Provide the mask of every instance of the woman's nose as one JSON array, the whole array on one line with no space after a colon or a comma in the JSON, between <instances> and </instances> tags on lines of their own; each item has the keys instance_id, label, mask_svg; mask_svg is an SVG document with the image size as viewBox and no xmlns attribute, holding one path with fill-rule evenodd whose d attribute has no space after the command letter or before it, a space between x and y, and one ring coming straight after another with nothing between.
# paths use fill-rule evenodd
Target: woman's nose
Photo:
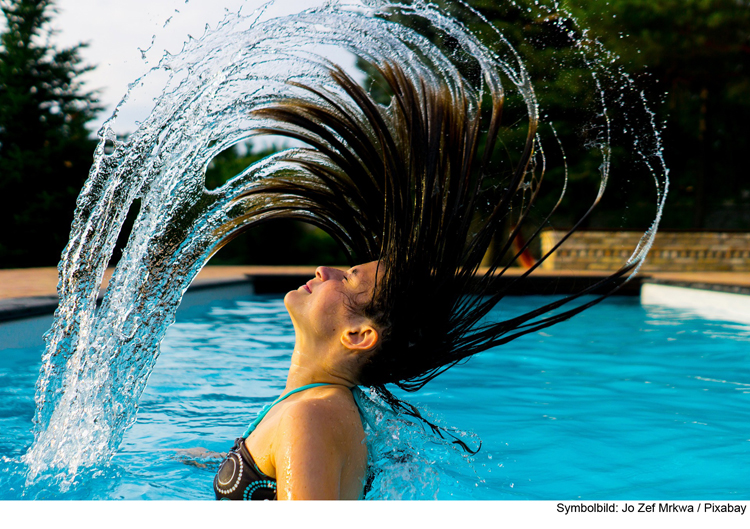
<instances>
[{"instance_id":1,"label":"woman's nose","mask_svg":"<svg viewBox=\"0 0 750 529\"><path fill-rule=\"evenodd\" d=\"M331 272L329 268L325 266L320 266L316 268L316 278L320 280L321 281L327 281L331 276Z\"/></svg>"}]
</instances>

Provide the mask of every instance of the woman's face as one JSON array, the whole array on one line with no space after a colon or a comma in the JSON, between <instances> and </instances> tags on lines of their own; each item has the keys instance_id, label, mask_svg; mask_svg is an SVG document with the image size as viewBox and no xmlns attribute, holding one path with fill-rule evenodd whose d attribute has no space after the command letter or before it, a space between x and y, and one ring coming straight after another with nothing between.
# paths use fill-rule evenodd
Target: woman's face
<instances>
[{"instance_id":1,"label":"woman's face","mask_svg":"<svg viewBox=\"0 0 750 529\"><path fill-rule=\"evenodd\" d=\"M347 326L358 323L363 317L353 313L349 308L367 302L371 298L376 281L377 260L344 270L322 266L317 268L315 277L294 291L287 293L284 300L298 336L319 343L337 339Z\"/></svg>"}]
</instances>

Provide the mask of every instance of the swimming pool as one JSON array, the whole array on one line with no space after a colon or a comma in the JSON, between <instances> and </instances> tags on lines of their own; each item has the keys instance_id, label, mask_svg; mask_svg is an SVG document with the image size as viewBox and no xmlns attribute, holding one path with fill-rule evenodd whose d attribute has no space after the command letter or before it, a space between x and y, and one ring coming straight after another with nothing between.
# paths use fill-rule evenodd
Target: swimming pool
<instances>
[{"instance_id":1,"label":"swimming pool","mask_svg":"<svg viewBox=\"0 0 750 529\"><path fill-rule=\"evenodd\" d=\"M750 366L750 325L702 318L693 311L655 305L643 307L637 298L613 298L565 323L528 336L477 357L437 378L421 391L406 397L442 423L476 435L466 437L470 445L481 438L482 449L470 458L414 428L398 425L387 432L390 444L409 447L413 456L409 463L393 459L391 476L380 481L370 498L507 499L750 499ZM81 474L68 492L53 492L41 486L25 488L19 459L30 445L34 387L39 367L40 347L25 347L14 330L15 342L6 334L0 364L0 498L137 499L213 499L211 484L217 462L198 449L225 452L258 410L282 390L294 335L280 296L252 296L233 288L188 295L162 345L161 355L141 400L137 423L130 429L110 465ZM506 298L500 306L523 312L543 302L537 296ZM46 322L27 323L32 333Z\"/></svg>"}]
</instances>

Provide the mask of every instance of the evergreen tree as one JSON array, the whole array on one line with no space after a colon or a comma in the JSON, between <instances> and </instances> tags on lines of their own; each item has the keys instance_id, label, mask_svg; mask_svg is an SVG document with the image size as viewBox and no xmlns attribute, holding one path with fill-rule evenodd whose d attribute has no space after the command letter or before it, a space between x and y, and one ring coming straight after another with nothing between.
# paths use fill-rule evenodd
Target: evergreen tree
<instances>
[{"instance_id":1,"label":"evergreen tree","mask_svg":"<svg viewBox=\"0 0 750 529\"><path fill-rule=\"evenodd\" d=\"M47 42L51 34L48 27L53 6L52 0L0 0L0 6L6 21L6 30L0 37L0 268L55 265L66 243L74 210L76 197L88 174L95 144L85 126L99 109L92 93L83 91L78 77L91 68L82 65L79 52L83 44L61 50Z\"/></svg>"}]
</instances>

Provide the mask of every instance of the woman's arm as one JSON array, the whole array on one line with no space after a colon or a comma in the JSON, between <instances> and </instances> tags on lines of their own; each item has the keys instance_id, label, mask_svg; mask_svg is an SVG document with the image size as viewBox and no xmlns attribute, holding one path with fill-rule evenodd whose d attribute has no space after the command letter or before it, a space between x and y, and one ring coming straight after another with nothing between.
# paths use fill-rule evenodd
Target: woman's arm
<instances>
[{"instance_id":1,"label":"woman's arm","mask_svg":"<svg viewBox=\"0 0 750 529\"><path fill-rule=\"evenodd\" d=\"M358 413L355 408L353 415L350 406L335 399L312 399L298 402L288 407L279 425L273 451L275 461L277 485L277 496L279 500L289 499L294 500L355 499L359 497L366 464L366 448L362 444L363 434ZM351 479L355 474L361 474L358 479Z\"/></svg>"}]
</instances>

